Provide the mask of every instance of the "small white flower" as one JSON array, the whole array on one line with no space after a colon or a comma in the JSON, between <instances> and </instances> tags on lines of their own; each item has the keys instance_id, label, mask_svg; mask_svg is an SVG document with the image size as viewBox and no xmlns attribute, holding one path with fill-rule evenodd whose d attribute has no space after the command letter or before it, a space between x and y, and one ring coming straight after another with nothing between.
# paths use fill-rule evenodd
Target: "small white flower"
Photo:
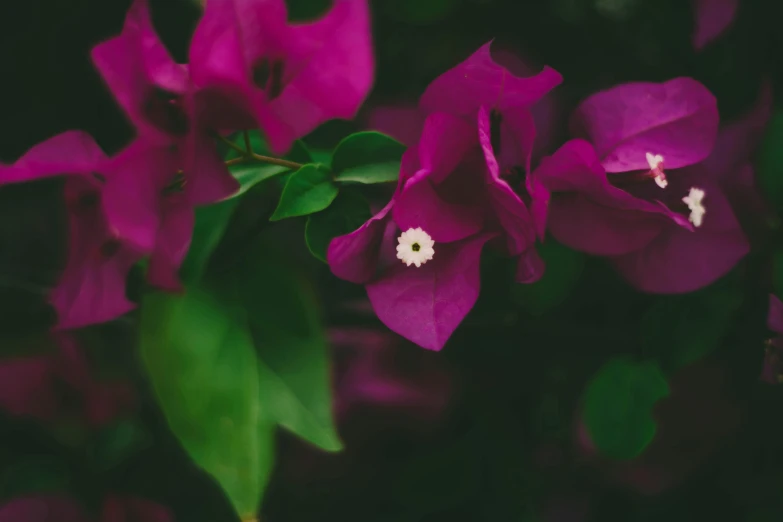
<instances>
[{"instance_id":1,"label":"small white flower","mask_svg":"<svg viewBox=\"0 0 783 522\"><path fill-rule=\"evenodd\" d=\"M411 228L401 234L398 239L397 252L397 258L408 266L412 264L418 267L432 259L435 253L433 248L435 243L430 236L419 227L417 228Z\"/></svg>"},{"instance_id":2,"label":"small white flower","mask_svg":"<svg viewBox=\"0 0 783 522\"><path fill-rule=\"evenodd\" d=\"M660 155L654 155L650 152L646 152L646 158L651 170L655 170L664 162L664 158Z\"/></svg>"},{"instance_id":3,"label":"small white flower","mask_svg":"<svg viewBox=\"0 0 783 522\"><path fill-rule=\"evenodd\" d=\"M690 190L688 195L682 198L682 201L687 204L688 207L691 212L688 220L696 227L701 226L706 210L702 203L705 194L705 190L693 187Z\"/></svg>"},{"instance_id":4,"label":"small white flower","mask_svg":"<svg viewBox=\"0 0 783 522\"><path fill-rule=\"evenodd\" d=\"M666 188L668 184L663 168L664 158L660 155L654 155L648 151L646 154L646 158L650 167L650 171L654 174L654 179L657 185L661 188Z\"/></svg>"}]
</instances>

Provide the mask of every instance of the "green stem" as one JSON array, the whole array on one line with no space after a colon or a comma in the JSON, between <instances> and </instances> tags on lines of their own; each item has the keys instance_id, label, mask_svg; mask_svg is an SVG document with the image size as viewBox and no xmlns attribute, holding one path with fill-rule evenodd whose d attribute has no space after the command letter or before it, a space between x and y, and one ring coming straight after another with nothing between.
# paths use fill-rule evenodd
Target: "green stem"
<instances>
[{"instance_id":1,"label":"green stem","mask_svg":"<svg viewBox=\"0 0 783 522\"><path fill-rule=\"evenodd\" d=\"M251 158L259 162L278 165L293 169L300 169L303 165L299 163L290 161L284 159L261 155L254 153L251 149L246 150L226 138L222 136L217 136L220 140L232 149L240 153L243 158ZM248 143L249 139L245 141Z\"/></svg>"}]
</instances>

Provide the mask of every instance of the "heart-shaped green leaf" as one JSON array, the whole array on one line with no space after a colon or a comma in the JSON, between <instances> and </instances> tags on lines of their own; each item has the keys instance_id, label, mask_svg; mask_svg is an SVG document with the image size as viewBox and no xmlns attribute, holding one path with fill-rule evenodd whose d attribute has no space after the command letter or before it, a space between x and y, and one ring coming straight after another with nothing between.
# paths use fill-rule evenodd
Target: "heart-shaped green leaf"
<instances>
[{"instance_id":1,"label":"heart-shaped green leaf","mask_svg":"<svg viewBox=\"0 0 783 522\"><path fill-rule=\"evenodd\" d=\"M652 408L657 401L669 394L668 382L656 363L638 363L622 358L616 358L607 362L591 380L585 392L583 418L592 441L602 454L617 459L631 459L641 454L654 438L657 427L652 415Z\"/></svg>"},{"instance_id":2,"label":"heart-shaped green leaf","mask_svg":"<svg viewBox=\"0 0 783 522\"><path fill-rule=\"evenodd\" d=\"M337 181L342 182L355 182L369 184L396 181L399 175L399 167L402 156L405 151L405 146L401 143L386 135L375 131L366 131L350 135L341 141L334 151L331 165Z\"/></svg>"},{"instance_id":3,"label":"heart-shaped green leaf","mask_svg":"<svg viewBox=\"0 0 783 522\"><path fill-rule=\"evenodd\" d=\"M328 171L314 164L309 164L304 166L290 176L283 190L279 203L270 220L276 221L288 218L312 214L328 207L336 197L339 191Z\"/></svg>"}]
</instances>

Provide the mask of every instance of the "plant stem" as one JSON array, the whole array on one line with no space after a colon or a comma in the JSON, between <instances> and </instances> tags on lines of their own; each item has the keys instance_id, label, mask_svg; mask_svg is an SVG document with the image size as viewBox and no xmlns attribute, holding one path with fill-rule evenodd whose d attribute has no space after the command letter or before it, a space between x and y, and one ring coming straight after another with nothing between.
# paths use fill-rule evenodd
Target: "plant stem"
<instances>
[{"instance_id":1,"label":"plant stem","mask_svg":"<svg viewBox=\"0 0 783 522\"><path fill-rule=\"evenodd\" d=\"M290 161L284 159L261 155L255 153L250 150L246 150L222 136L218 136L219 139L231 148L241 154L243 158L251 158L259 162L278 165L293 169L300 169L303 165L299 163Z\"/></svg>"},{"instance_id":2,"label":"plant stem","mask_svg":"<svg viewBox=\"0 0 783 522\"><path fill-rule=\"evenodd\" d=\"M246 129L243 133L245 148L248 153L252 153L252 147L249 133Z\"/></svg>"}]
</instances>

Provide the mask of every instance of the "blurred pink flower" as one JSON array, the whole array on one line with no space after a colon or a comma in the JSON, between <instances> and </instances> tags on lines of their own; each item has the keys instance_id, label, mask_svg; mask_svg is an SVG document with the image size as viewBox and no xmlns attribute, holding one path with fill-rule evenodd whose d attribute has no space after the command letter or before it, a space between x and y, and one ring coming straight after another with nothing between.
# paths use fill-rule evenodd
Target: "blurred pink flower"
<instances>
[{"instance_id":1,"label":"blurred pink flower","mask_svg":"<svg viewBox=\"0 0 783 522\"><path fill-rule=\"evenodd\" d=\"M57 346L56 353L17 359L0 360L0 407L15 416L30 417L47 422L55 422L72 416L84 421L89 427L100 427L110 422L123 413L132 410L135 405L135 397L131 386L121 382L104 382L95 379L85 356L76 339L71 334L58 334L55 339Z\"/></svg>"}]
</instances>

